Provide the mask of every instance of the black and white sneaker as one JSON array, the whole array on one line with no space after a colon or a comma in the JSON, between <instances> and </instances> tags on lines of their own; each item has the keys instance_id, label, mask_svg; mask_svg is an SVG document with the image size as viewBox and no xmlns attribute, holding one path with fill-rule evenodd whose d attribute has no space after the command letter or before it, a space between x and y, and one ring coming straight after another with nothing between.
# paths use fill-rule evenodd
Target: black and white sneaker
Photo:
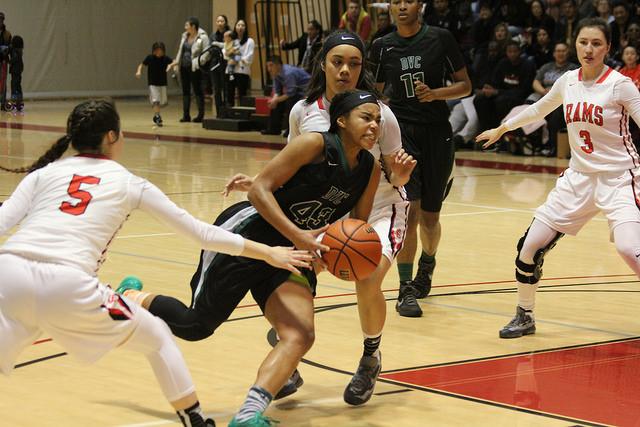
<instances>
[{"instance_id":1,"label":"black and white sneaker","mask_svg":"<svg viewBox=\"0 0 640 427\"><path fill-rule=\"evenodd\" d=\"M404 282L400 282L400 286L397 303L396 304L396 310L402 317L421 317L423 313L421 308L416 300L417 290L411 281L406 281Z\"/></svg>"},{"instance_id":2,"label":"black and white sneaker","mask_svg":"<svg viewBox=\"0 0 640 427\"><path fill-rule=\"evenodd\" d=\"M343 397L345 402L351 405L357 406L366 403L372 396L377 379L381 371L381 354L379 350L372 356L363 356L360 360L358 369L345 389Z\"/></svg>"},{"instance_id":3,"label":"black and white sneaker","mask_svg":"<svg viewBox=\"0 0 640 427\"><path fill-rule=\"evenodd\" d=\"M154 124L159 127L162 127L163 125L162 119L160 115L159 114L155 114L157 115L154 115L153 120Z\"/></svg>"},{"instance_id":4,"label":"black and white sneaker","mask_svg":"<svg viewBox=\"0 0 640 427\"><path fill-rule=\"evenodd\" d=\"M518 306L517 308L515 317L505 326L500 330L499 334L500 338L516 338L521 337L524 335L534 334L536 331L534 312L525 310Z\"/></svg>"},{"instance_id":5,"label":"black and white sneaker","mask_svg":"<svg viewBox=\"0 0 640 427\"><path fill-rule=\"evenodd\" d=\"M296 392L304 383L304 381L301 376L298 370L296 369L286 383L275 396L273 400L281 399L290 395Z\"/></svg>"},{"instance_id":6,"label":"black and white sneaker","mask_svg":"<svg viewBox=\"0 0 640 427\"><path fill-rule=\"evenodd\" d=\"M427 262L424 258L424 253L420 258L418 264L418 269L415 277L413 281L413 285L417 291L416 298L420 299L428 296L431 290L433 274L436 264L435 257L432 263Z\"/></svg>"}]
</instances>

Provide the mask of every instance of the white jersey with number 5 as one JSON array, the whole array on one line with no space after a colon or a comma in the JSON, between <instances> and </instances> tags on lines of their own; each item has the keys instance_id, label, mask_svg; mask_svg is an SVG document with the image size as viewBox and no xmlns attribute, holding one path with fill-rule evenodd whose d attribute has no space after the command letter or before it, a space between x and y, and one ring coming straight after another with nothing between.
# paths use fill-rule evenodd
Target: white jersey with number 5
<instances>
[{"instance_id":1,"label":"white jersey with number 5","mask_svg":"<svg viewBox=\"0 0 640 427\"><path fill-rule=\"evenodd\" d=\"M134 175L118 163L101 156L79 155L56 161L27 175L9 198L0 207L0 236L19 223L20 227L0 248L0 253L10 253L27 259L71 266L94 275L104 261L108 246L132 210L138 208L146 211L173 228L199 242L201 247L237 255L243 250L244 242L242 237L195 219L188 213L171 202L165 194L146 180Z\"/></svg>"},{"instance_id":2,"label":"white jersey with number 5","mask_svg":"<svg viewBox=\"0 0 640 427\"><path fill-rule=\"evenodd\" d=\"M570 168L583 173L629 170L640 166L640 159L633 143L629 130L629 115L636 123L640 123L640 93L630 79L605 65L603 72L593 81L585 82L582 77L582 68L566 73L556 81L549 93L537 102L505 123L509 130L515 129L544 117L562 104L566 121L571 153Z\"/></svg>"}]
</instances>

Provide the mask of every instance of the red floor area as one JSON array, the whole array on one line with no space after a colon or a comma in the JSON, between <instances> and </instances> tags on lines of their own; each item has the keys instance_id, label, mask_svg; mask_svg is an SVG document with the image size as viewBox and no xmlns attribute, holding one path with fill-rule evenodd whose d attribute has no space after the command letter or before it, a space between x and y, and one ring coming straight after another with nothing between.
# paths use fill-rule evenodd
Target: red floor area
<instances>
[{"instance_id":1,"label":"red floor area","mask_svg":"<svg viewBox=\"0 0 640 427\"><path fill-rule=\"evenodd\" d=\"M627 341L602 344L577 348L566 349L443 366L383 374L382 378L484 400L582 420L619 426L640 426L640 338Z\"/></svg>"}]
</instances>

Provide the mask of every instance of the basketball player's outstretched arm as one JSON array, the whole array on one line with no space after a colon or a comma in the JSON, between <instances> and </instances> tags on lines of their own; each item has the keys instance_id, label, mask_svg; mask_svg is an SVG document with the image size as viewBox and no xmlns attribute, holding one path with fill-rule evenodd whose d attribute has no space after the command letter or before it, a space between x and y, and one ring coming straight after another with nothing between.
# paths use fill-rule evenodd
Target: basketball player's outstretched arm
<instances>
[{"instance_id":1,"label":"basketball player's outstretched arm","mask_svg":"<svg viewBox=\"0 0 640 427\"><path fill-rule=\"evenodd\" d=\"M286 269L299 275L298 267L309 268L309 263L312 258L307 251L281 247L272 247L246 239L239 235L232 233L214 225L208 224L195 218L185 210L179 207L174 203L160 190L154 185L145 180L140 200L139 208L147 212L177 231L197 241L201 248L218 252L262 260L276 267Z\"/></svg>"},{"instance_id":2,"label":"basketball player's outstretched arm","mask_svg":"<svg viewBox=\"0 0 640 427\"><path fill-rule=\"evenodd\" d=\"M317 236L328 227L310 231L301 229L288 219L278 204L273 193L294 176L297 171L303 166L318 161L322 159L325 147L322 135L318 133L306 133L293 140L268 163L263 170L255 179L248 193L249 200L265 220L294 244L296 248L310 251L314 254L318 251L328 251L328 247L316 241Z\"/></svg>"},{"instance_id":3,"label":"basketball player's outstretched arm","mask_svg":"<svg viewBox=\"0 0 640 427\"><path fill-rule=\"evenodd\" d=\"M563 103L562 95L563 89L566 82L567 73L554 82L554 84L548 93L535 103L531 105L521 112L498 127L484 131L476 137L476 142L487 141L483 144L483 148L487 148L499 140L504 133L519 128L528 124L542 119Z\"/></svg>"}]
</instances>

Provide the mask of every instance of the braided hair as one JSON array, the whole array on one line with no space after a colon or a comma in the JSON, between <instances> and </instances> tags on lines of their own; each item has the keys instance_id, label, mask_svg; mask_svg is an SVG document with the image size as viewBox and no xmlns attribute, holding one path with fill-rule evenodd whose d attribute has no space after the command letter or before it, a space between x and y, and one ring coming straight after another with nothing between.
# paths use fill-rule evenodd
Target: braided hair
<instances>
[{"instance_id":1,"label":"braided hair","mask_svg":"<svg viewBox=\"0 0 640 427\"><path fill-rule=\"evenodd\" d=\"M101 154L102 140L107 132L112 131L119 135L120 130L120 119L113 102L109 100L88 100L77 105L69 116L67 122L67 133L56 141L39 159L29 166L17 168L7 168L0 165L0 170L16 173L29 173L41 168L58 159L64 154L70 145L80 153L86 153Z\"/></svg>"}]
</instances>

